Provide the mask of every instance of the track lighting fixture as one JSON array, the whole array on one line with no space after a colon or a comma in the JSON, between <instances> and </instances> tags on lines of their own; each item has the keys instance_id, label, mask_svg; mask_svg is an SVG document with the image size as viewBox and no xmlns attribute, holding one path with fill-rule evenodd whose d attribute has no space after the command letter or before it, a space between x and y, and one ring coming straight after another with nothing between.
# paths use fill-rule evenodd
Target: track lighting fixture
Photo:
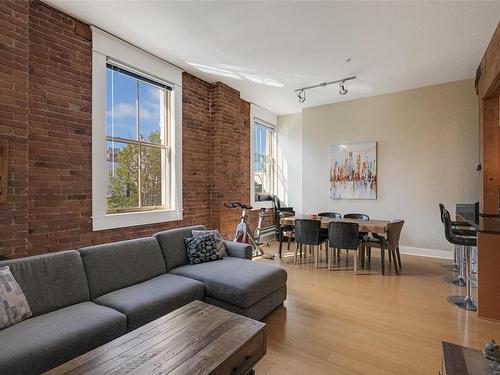
<instances>
[{"instance_id":1,"label":"track lighting fixture","mask_svg":"<svg viewBox=\"0 0 500 375\"><path fill-rule=\"evenodd\" d=\"M343 82L340 82L339 87L339 94L342 95L346 95L348 92L347 87L345 81L341 81Z\"/></svg>"},{"instance_id":2,"label":"track lighting fixture","mask_svg":"<svg viewBox=\"0 0 500 375\"><path fill-rule=\"evenodd\" d=\"M297 96L299 101L299 103L304 103L306 99L306 92L303 90L297 92Z\"/></svg>"},{"instance_id":3,"label":"track lighting fixture","mask_svg":"<svg viewBox=\"0 0 500 375\"><path fill-rule=\"evenodd\" d=\"M329 82L325 82L315 85L301 88L294 90L297 94L298 99L300 103L304 103L306 99L306 90L312 89L313 88L324 87L332 84L339 83L339 94L342 95L346 95L348 92L346 81L356 79L357 77L355 76L351 76L353 77L349 77Z\"/></svg>"}]
</instances>

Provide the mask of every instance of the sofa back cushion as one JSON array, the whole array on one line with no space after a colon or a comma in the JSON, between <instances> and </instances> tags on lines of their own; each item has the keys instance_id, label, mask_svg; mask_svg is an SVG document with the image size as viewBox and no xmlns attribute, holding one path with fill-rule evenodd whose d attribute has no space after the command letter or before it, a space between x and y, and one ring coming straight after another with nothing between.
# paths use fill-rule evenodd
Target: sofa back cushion
<instances>
[{"instance_id":1,"label":"sofa back cushion","mask_svg":"<svg viewBox=\"0 0 500 375\"><path fill-rule=\"evenodd\" d=\"M84 268L79 253L75 250L71 250L36 256L4 261L0 262L0 268L7 265L25 295L31 310L33 316L38 316L58 309L89 300L89 291Z\"/></svg>"},{"instance_id":2,"label":"sofa back cushion","mask_svg":"<svg viewBox=\"0 0 500 375\"><path fill-rule=\"evenodd\" d=\"M160 247L155 238L151 237L142 238L87 247L79 249L87 275L90 294L90 298L93 299L110 292L130 286L150 279L167 272Z\"/></svg>"},{"instance_id":3,"label":"sofa back cushion","mask_svg":"<svg viewBox=\"0 0 500 375\"><path fill-rule=\"evenodd\" d=\"M176 267L185 265L189 263L185 247L184 238L192 237L192 230L205 230L206 226L198 225L194 226L180 228L159 232L154 235L158 241L162 251L168 271Z\"/></svg>"}]
</instances>

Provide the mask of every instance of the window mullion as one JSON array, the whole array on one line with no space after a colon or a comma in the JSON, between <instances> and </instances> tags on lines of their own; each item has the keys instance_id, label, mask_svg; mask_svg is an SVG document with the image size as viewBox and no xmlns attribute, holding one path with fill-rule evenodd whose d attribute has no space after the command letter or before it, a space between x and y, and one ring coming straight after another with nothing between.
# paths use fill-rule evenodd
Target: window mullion
<instances>
[{"instance_id":1,"label":"window mullion","mask_svg":"<svg viewBox=\"0 0 500 375\"><path fill-rule=\"evenodd\" d=\"M140 208L142 207L141 186L141 177L142 157L141 159L142 148L140 143L139 122L139 116L140 112L139 105L139 82L140 81L136 80L136 127L137 141L139 141L138 150L138 207Z\"/></svg>"}]
</instances>

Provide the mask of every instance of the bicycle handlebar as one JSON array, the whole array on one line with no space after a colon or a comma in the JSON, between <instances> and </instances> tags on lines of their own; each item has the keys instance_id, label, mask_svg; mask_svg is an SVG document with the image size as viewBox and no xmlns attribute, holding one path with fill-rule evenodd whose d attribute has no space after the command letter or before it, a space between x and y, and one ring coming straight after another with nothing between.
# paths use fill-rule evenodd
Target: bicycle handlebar
<instances>
[{"instance_id":1,"label":"bicycle handlebar","mask_svg":"<svg viewBox=\"0 0 500 375\"><path fill-rule=\"evenodd\" d=\"M252 206L243 204L239 202L233 201L234 202L224 203L224 204L225 207L232 208L251 209L253 208Z\"/></svg>"}]
</instances>

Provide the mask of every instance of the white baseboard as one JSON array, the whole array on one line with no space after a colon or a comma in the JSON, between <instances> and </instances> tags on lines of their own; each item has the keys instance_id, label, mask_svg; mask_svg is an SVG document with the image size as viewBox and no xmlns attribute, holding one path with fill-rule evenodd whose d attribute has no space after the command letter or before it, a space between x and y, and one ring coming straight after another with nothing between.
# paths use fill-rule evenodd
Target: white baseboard
<instances>
[{"instance_id":1,"label":"white baseboard","mask_svg":"<svg viewBox=\"0 0 500 375\"><path fill-rule=\"evenodd\" d=\"M406 246L400 246L400 252L403 254L418 256L428 257L444 259L453 259L453 252L442 250L422 248Z\"/></svg>"}]
</instances>

